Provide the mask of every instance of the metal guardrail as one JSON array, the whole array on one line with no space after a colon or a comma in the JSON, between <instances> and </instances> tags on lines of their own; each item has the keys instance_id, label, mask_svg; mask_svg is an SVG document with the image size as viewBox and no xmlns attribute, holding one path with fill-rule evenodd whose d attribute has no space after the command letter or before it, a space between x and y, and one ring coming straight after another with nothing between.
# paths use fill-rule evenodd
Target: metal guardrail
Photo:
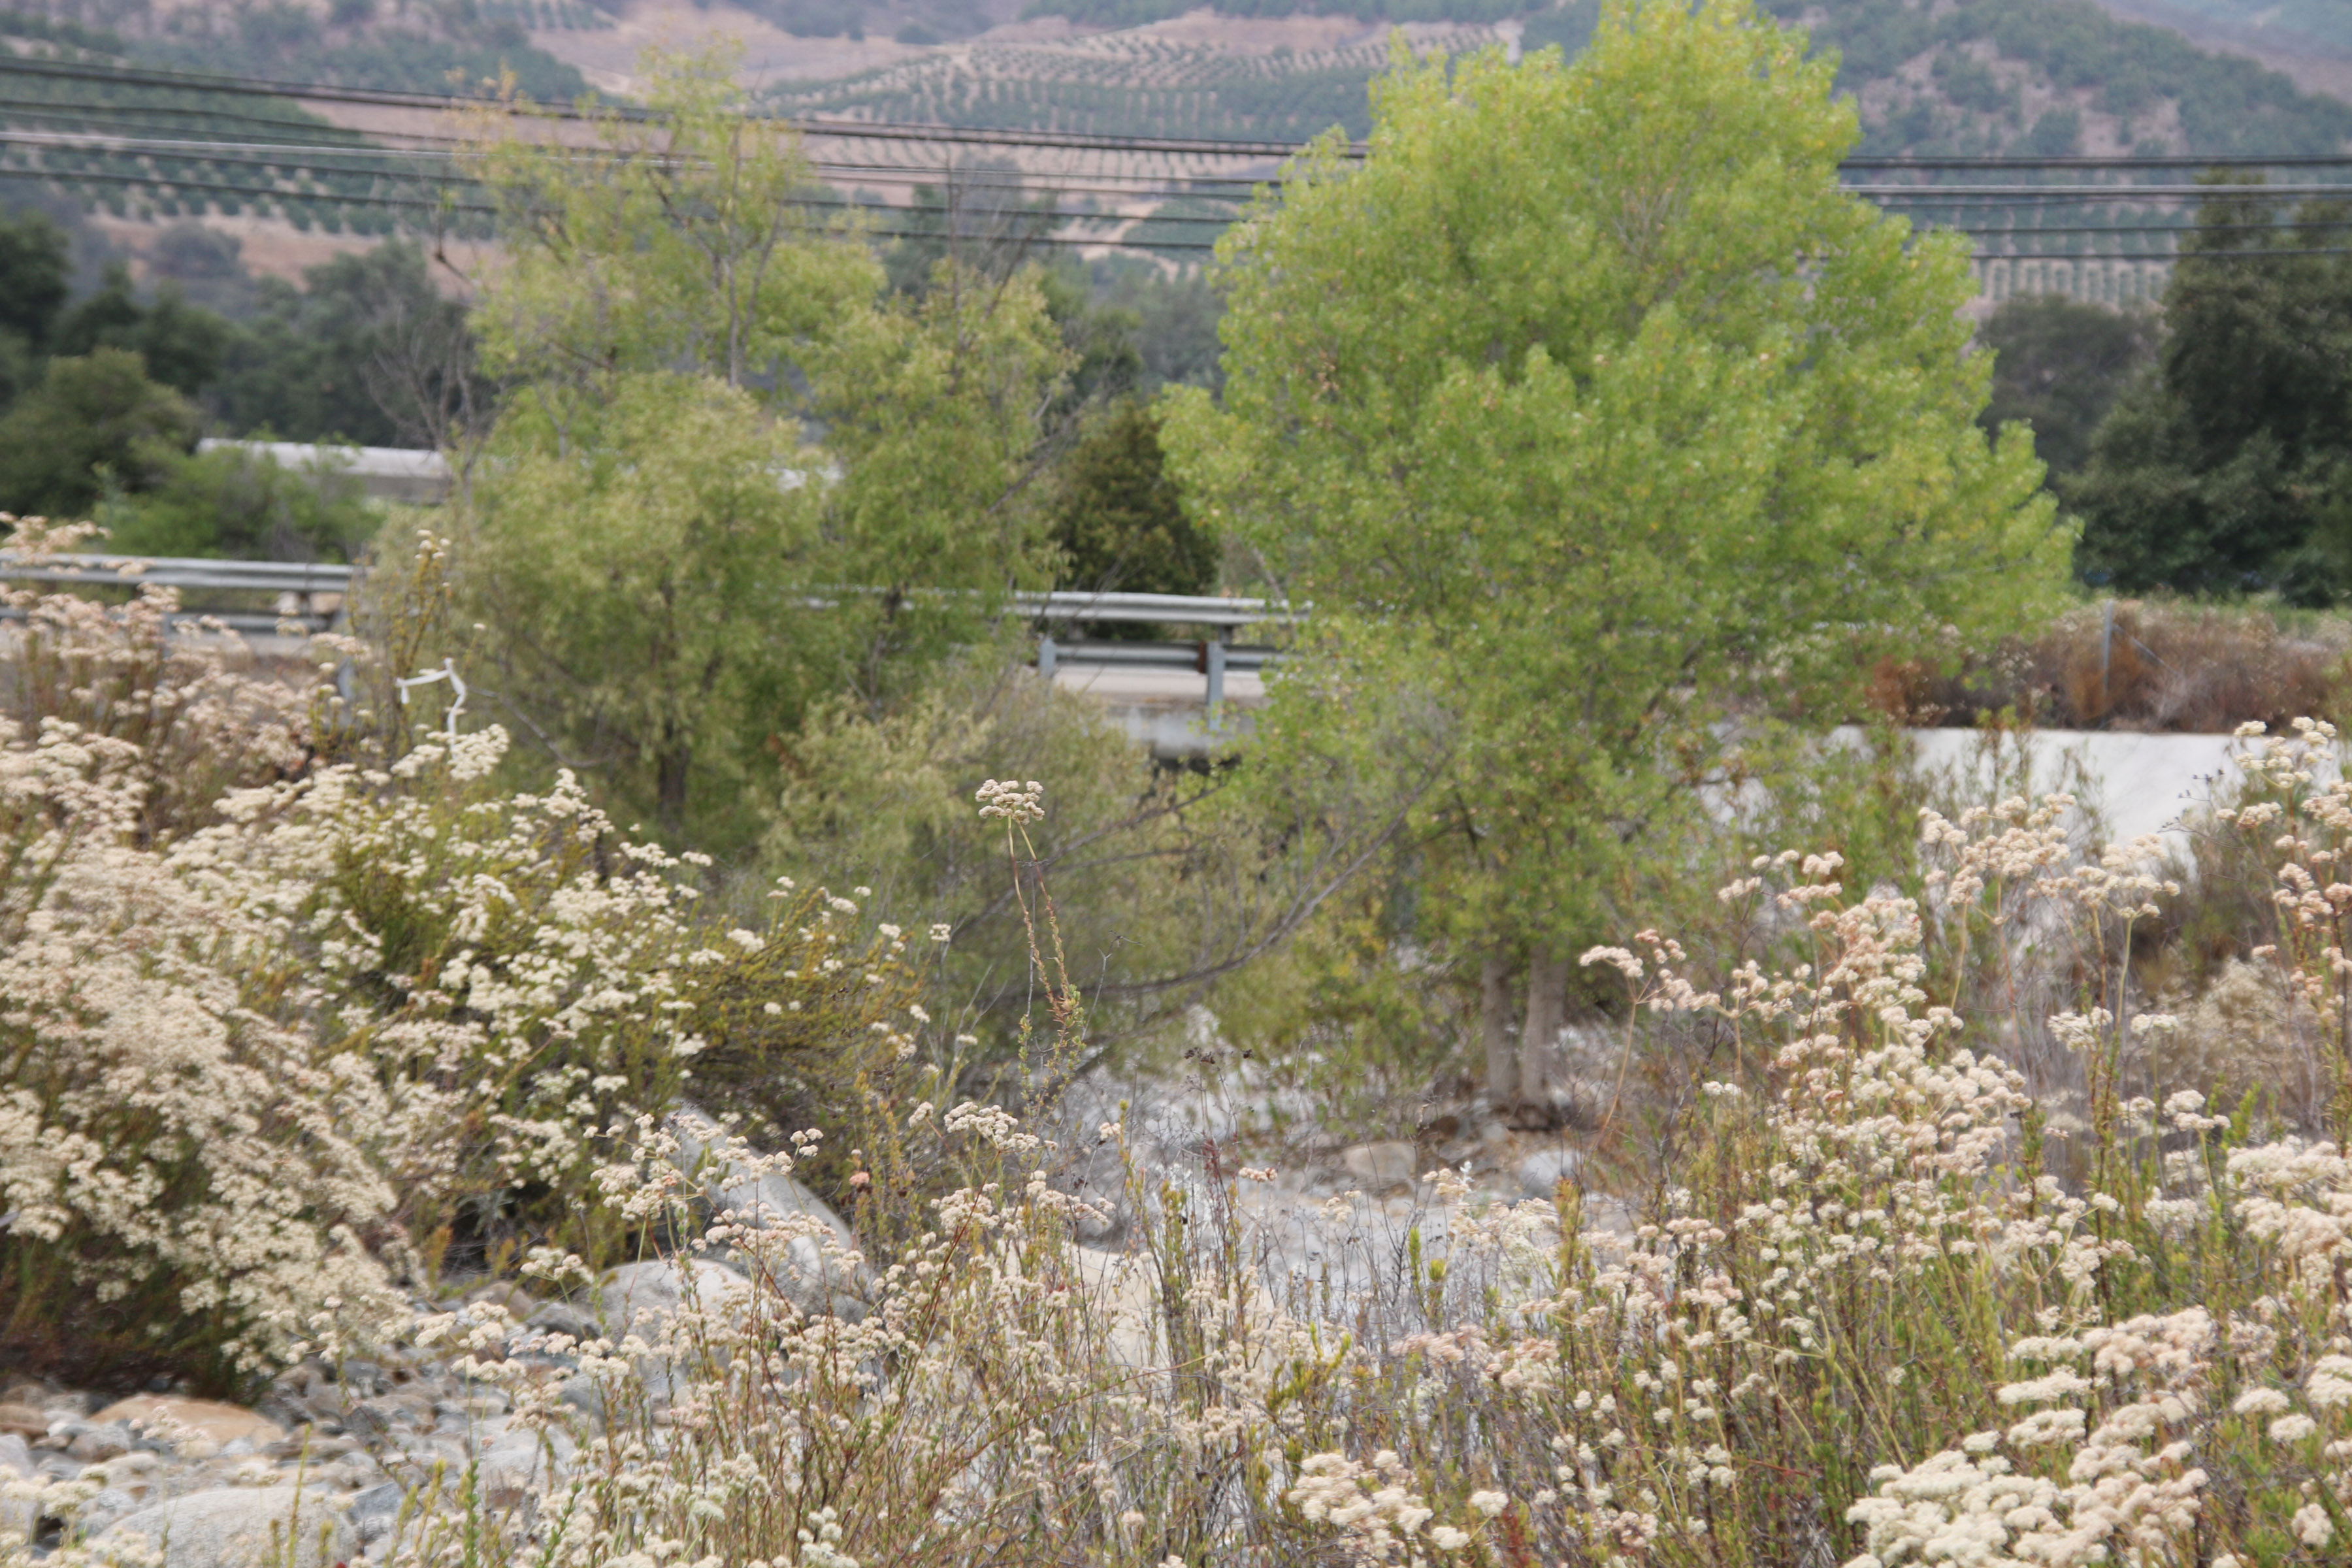
<instances>
[{"instance_id":1,"label":"metal guardrail","mask_svg":"<svg viewBox=\"0 0 2352 1568\"><path fill-rule=\"evenodd\" d=\"M1259 599L1165 595L1057 591L1050 593L1015 593L1011 596L1013 606L1027 617L1051 621L1179 624L1234 628L1246 626L1297 624L1306 618L1307 610L1281 602Z\"/></svg>"},{"instance_id":2,"label":"metal guardrail","mask_svg":"<svg viewBox=\"0 0 2352 1568\"><path fill-rule=\"evenodd\" d=\"M1215 638L1194 642L1057 641L1049 631L1040 637L1036 666L1048 679L1062 663L1194 670L1207 677L1207 700L1212 705L1222 700L1226 672L1260 670L1276 656L1273 649L1233 647L1234 633L1245 626L1297 625L1307 616L1305 608L1264 599L1133 593L1052 592L1012 594L1011 607L1025 619L1076 626L1107 623L1192 626L1216 628ZM0 579L66 585L156 586L203 592L256 592L278 595L276 616L251 612L189 613L184 618L215 620L241 632L269 633L289 619L320 628L331 623L342 605L320 604L316 596L348 595L359 570L350 565L79 553L25 555L0 550Z\"/></svg>"},{"instance_id":3,"label":"metal guardrail","mask_svg":"<svg viewBox=\"0 0 2352 1568\"><path fill-rule=\"evenodd\" d=\"M25 555L0 550L0 579L61 585L96 585L133 588L147 585L185 590L268 594L276 597L271 612L189 610L173 617L174 623L214 623L246 636L270 636L292 621L317 632L332 626L356 574L350 565L74 553Z\"/></svg>"},{"instance_id":4,"label":"metal guardrail","mask_svg":"<svg viewBox=\"0 0 2352 1568\"><path fill-rule=\"evenodd\" d=\"M29 582L137 586L149 585L200 590L315 593L348 593L356 569L347 565L78 553L25 556L0 550L0 578Z\"/></svg>"}]
</instances>

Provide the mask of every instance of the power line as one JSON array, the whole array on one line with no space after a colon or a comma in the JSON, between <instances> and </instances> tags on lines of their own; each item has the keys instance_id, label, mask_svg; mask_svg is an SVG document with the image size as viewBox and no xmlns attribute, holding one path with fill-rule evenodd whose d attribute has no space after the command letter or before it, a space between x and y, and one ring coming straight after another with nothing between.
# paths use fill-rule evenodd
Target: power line
<instances>
[{"instance_id":1,"label":"power line","mask_svg":"<svg viewBox=\"0 0 2352 1568\"><path fill-rule=\"evenodd\" d=\"M292 191L194 179L102 172L64 173L0 164L0 177L39 180L54 184L96 183L163 189L201 191L255 198L256 205L267 202L355 206L381 206L497 216L499 209L493 206L390 196L377 194L346 195L336 193Z\"/></svg>"},{"instance_id":2,"label":"power line","mask_svg":"<svg viewBox=\"0 0 2352 1568\"><path fill-rule=\"evenodd\" d=\"M0 144L233 167L288 170L287 179L433 180L479 188L470 176L425 174L413 164L469 161L480 154L461 138L392 133L444 144L430 148L388 147L363 142L331 144L129 136L101 132L0 132ZM2136 201L2272 202L2352 195L2352 184L1959 185L1847 185L1843 189L1891 208L2126 205ZM1265 183L1244 177L1097 174L1067 180L1023 172L966 171L827 160L814 165L825 174L885 184L963 183L983 189L1044 189L1047 195L1098 194L1132 201L1222 200L1209 186ZM331 190L289 190L194 179L157 166L151 174L44 168L6 170L12 176L223 193L285 203L373 205L494 215L500 209L488 204L388 197ZM2139 169L2213 165L2352 166L2352 155L2283 154L2274 158L2179 156L1854 159L1848 167L1882 170L1964 168ZM59 63L0 57L0 72L30 65L42 74L272 94L313 90L445 108L474 100L120 68L65 69ZM987 132L990 144L1127 151L1285 150L1289 144L1080 136L1075 133ZM2215 231L2212 225L2034 225L2028 227L1954 222L1935 225L1991 241L2094 233L2140 234L2152 239ZM803 121L820 134L876 135L897 141L954 140L966 134L959 128ZM1207 251L1212 245L1169 239L1145 246L1123 237L1035 234L1031 243ZM1111 222L1225 227L1241 215L1099 215ZM165 112L194 118L215 113L317 135L333 127L194 108L165 108ZM2171 255L1986 253L1979 243L1979 258L2170 260ZM67 113L45 101L37 116L83 122L155 106L99 105ZM648 154L558 145L547 152L588 161ZM891 213L908 209L812 196L803 205ZM941 239L939 231L867 228L865 232L885 237ZM2332 228L2348 226L2316 222L2221 227ZM1094 183L1113 180L1155 183L1158 189L1128 189ZM1040 220L1082 224L1089 216L1040 213ZM2264 255L2331 254L2314 250L2265 250Z\"/></svg>"},{"instance_id":3,"label":"power line","mask_svg":"<svg viewBox=\"0 0 2352 1568\"><path fill-rule=\"evenodd\" d=\"M246 197L257 204L385 207L497 216L501 208L449 200L435 201L366 194L310 193L212 181L172 179L152 175L96 172L63 175L48 171L0 166L0 178L76 181L208 192ZM1118 236L1034 234L990 237L950 234L937 230L866 226L844 237L893 238L945 244L1000 242L1018 246L1039 245L1068 247L1208 253L1216 248L1212 242ZM2025 260L2116 261L2172 265L2187 260L2231 261L2352 254L2352 247L2177 252L2158 255L2108 251L1998 252L1978 247L1971 258L1979 262ZM2012 232L2020 238L2103 230L2052 228ZM1139 226L1189 220L1173 216L1127 220ZM857 203L816 201L807 204L877 210ZM2314 224L2315 227L2352 226Z\"/></svg>"},{"instance_id":4,"label":"power line","mask_svg":"<svg viewBox=\"0 0 2352 1568\"><path fill-rule=\"evenodd\" d=\"M1909 155L1850 157L1841 162L1842 168L1876 172L1988 170L2039 168L2055 170L2119 170L2201 168L2352 167L2352 153L2336 153L2243 154L2011 155Z\"/></svg>"},{"instance_id":5,"label":"power line","mask_svg":"<svg viewBox=\"0 0 2352 1568\"><path fill-rule=\"evenodd\" d=\"M180 108L152 104L81 104L62 100L0 98L0 118L38 118L88 121L131 114L159 114L286 129L314 136L333 134L339 128L322 120L295 121L212 108ZM352 131L354 147L366 145L360 133ZM455 143L460 138L442 137L430 139ZM177 126L152 126L146 129L178 130Z\"/></svg>"},{"instance_id":6,"label":"power line","mask_svg":"<svg viewBox=\"0 0 2352 1568\"><path fill-rule=\"evenodd\" d=\"M95 66L24 57L0 57L0 72L287 99L432 110L492 110L522 117L577 121L606 119L658 121L660 115L625 105L589 110L495 98L440 95L175 71L154 68ZM1157 153L1201 156L1276 158L1292 156L1304 150L1303 143L1176 137L1106 137L1081 133L753 115L816 136L1079 150Z\"/></svg>"},{"instance_id":7,"label":"power line","mask_svg":"<svg viewBox=\"0 0 2352 1568\"><path fill-rule=\"evenodd\" d=\"M94 172L66 174L0 164L0 178L31 179L53 183L96 183L155 189L196 191L246 197L255 205L386 207L496 216L505 209L487 205L396 197L372 193L350 195L330 192L307 192L144 174ZM924 240L953 246L960 243L986 243L993 237L1010 244L1159 251L1212 252L1213 242L1171 239L1134 240L1121 237L1040 234L1021 236L979 237L924 229L863 226L844 235L844 238L875 237ZM877 209L848 202L810 204L856 207L870 212ZM1150 223L1146 218L1122 221Z\"/></svg>"},{"instance_id":8,"label":"power line","mask_svg":"<svg viewBox=\"0 0 2352 1568\"><path fill-rule=\"evenodd\" d=\"M2225 186L2193 184L2075 187L2070 188L2038 185L1966 185L1928 187L1913 185L1843 185L1843 190L1869 198L1889 197L1927 203L1960 198L2017 200L2062 199L2113 201L2120 197L2227 200L2242 198L2281 199L2331 195L2352 199L2352 183L2285 185Z\"/></svg>"},{"instance_id":9,"label":"power line","mask_svg":"<svg viewBox=\"0 0 2352 1568\"><path fill-rule=\"evenodd\" d=\"M2352 255L2352 247L2271 248L2246 251L2184 252L2168 256L2153 256L2116 252L2037 252L1976 255L1972 259L1981 262L2022 260L2124 261L2173 265L2198 260L2263 260L2286 258Z\"/></svg>"},{"instance_id":10,"label":"power line","mask_svg":"<svg viewBox=\"0 0 2352 1568\"><path fill-rule=\"evenodd\" d=\"M593 110L476 96L430 94L124 66L100 66L24 57L0 57L0 72L254 96L433 110L490 109L525 117L570 121L613 119L657 121L657 113L630 106L604 106ZM1306 151L1306 143L1233 139L1134 136L801 117L751 115L793 127L804 135L846 139L1223 157L1288 158ZM2184 154L1852 157L1842 166L1880 172L2026 169L2115 170L2179 168L2352 167L2352 153ZM1368 152L1361 143L1349 143L1345 154L1360 159Z\"/></svg>"},{"instance_id":11,"label":"power line","mask_svg":"<svg viewBox=\"0 0 2352 1568\"><path fill-rule=\"evenodd\" d=\"M110 153L183 157L213 163L289 168L303 166L287 153L337 160L473 161L488 155L465 149L451 152L335 145L245 142L199 138L143 138L104 134L0 131L0 143ZM2004 205L2021 200L2021 190L2040 202L2058 201L2112 204L2117 193L2156 194L2156 187L2095 187L2091 193L2037 186L1987 192L1983 187L1846 187L1868 198L1928 205L1966 197L1974 203L1996 199ZM1227 199L1197 190L1145 192L1103 189L1032 176L997 177L992 170L968 178L971 184L983 189L1024 189L1041 185L1049 195L1079 192L1133 197ZM933 183L935 177L953 178L955 172L891 166L832 164L833 172L855 167L875 183ZM2352 185L2342 186L2195 187L2226 202L2242 190L2284 199L2298 199L2319 188L2352 196ZM330 168L322 172L343 174L365 174L392 178L424 178L414 168ZM1231 218L1168 214L1168 221L1223 224ZM560 155L591 161L609 154L592 150L556 149ZM233 156L238 153L273 154L259 158Z\"/></svg>"}]
</instances>

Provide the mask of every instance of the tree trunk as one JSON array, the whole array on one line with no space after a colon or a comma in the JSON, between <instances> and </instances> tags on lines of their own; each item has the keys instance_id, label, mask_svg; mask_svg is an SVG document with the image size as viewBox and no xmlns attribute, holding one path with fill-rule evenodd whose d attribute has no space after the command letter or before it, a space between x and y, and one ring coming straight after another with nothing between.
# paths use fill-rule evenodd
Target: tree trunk
<instances>
[{"instance_id":1,"label":"tree trunk","mask_svg":"<svg viewBox=\"0 0 2352 1568\"><path fill-rule=\"evenodd\" d=\"M1526 1016L1519 1054L1519 1094L1522 1103L1549 1109L1563 1074L1560 1036L1564 1027L1570 965L1565 954L1550 945L1538 943L1531 952Z\"/></svg>"},{"instance_id":2,"label":"tree trunk","mask_svg":"<svg viewBox=\"0 0 2352 1568\"><path fill-rule=\"evenodd\" d=\"M1499 1108L1516 1103L1519 1082L1519 1066L1511 1032L1512 992L1509 961L1498 954L1489 954L1483 963L1480 1019L1486 1062L1486 1079L1489 1099Z\"/></svg>"},{"instance_id":3,"label":"tree trunk","mask_svg":"<svg viewBox=\"0 0 2352 1568\"><path fill-rule=\"evenodd\" d=\"M690 743L681 739L669 739L656 757L656 816L666 830L675 834L682 831L686 822Z\"/></svg>"}]
</instances>

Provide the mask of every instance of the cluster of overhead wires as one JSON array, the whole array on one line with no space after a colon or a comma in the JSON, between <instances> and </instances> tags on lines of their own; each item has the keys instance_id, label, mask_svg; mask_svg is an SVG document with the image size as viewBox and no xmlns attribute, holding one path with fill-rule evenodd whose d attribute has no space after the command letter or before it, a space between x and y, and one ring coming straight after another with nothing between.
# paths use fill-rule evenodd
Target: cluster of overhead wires
<instances>
[{"instance_id":1,"label":"cluster of overhead wires","mask_svg":"<svg viewBox=\"0 0 2352 1568\"><path fill-rule=\"evenodd\" d=\"M495 100L192 74L79 58L0 54L0 174L135 200L151 210L258 210L364 229L444 227L487 234L499 206L477 176L480 149L443 129L341 129L306 106L331 106L391 126L424 127L452 109L499 110ZM824 191L809 195L810 206L861 210L863 232L889 239L1013 238L1022 244L1202 255L1257 187L1277 184L1293 144L832 120L792 120ZM1847 188L1919 226L1963 232L1979 261L2167 262L2193 234L2207 247L2243 234L2248 257L2352 254L2352 153L2221 157L2186 155L1855 157L1843 163ZM563 122L645 110L503 105L546 125L550 148L584 160L614 155ZM2218 224L2200 210L2222 195L2233 205Z\"/></svg>"}]
</instances>

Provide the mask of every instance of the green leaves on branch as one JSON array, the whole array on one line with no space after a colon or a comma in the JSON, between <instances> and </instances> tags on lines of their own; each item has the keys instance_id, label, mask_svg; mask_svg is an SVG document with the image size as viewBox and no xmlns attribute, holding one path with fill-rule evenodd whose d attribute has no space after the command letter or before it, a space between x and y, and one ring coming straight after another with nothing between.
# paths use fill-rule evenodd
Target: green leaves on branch
<instances>
[{"instance_id":1,"label":"green leaves on branch","mask_svg":"<svg viewBox=\"0 0 2352 1568\"><path fill-rule=\"evenodd\" d=\"M1737 0L1686 5L1633 0L1611 7L1585 56L1398 59L1376 89L1371 155L1359 168L1327 137L1225 241L1224 404L1182 390L1168 399L1163 440L1202 517L1255 548L1287 594L1314 602L1318 625L1391 691L1423 690L1457 716L1462 744L1437 826L1459 847L1476 921L1507 939L1575 933L1623 847L1693 801L1688 786L1713 775L1726 715L1837 718L1874 648L2005 625L2055 590L2067 554L2026 439L1989 444L1971 424L1986 397L1986 366L1965 357L1966 253L1955 240L1920 237L1837 187L1836 163L1856 136L1851 108L1830 99L1831 69ZM1348 710L1324 706L1324 725L1344 730Z\"/></svg>"},{"instance_id":2,"label":"green leaves on branch","mask_svg":"<svg viewBox=\"0 0 2352 1568\"><path fill-rule=\"evenodd\" d=\"M666 831L727 849L753 830L746 787L815 700L846 690L876 711L911 688L945 651L977 636L1015 583L1043 576L1034 525L1013 502L1066 359L1034 275L983 279L942 262L919 301L892 296L855 222L812 205L813 175L789 127L748 114L724 54L649 62L651 119L599 118L593 150L535 142L502 117L487 132L489 175L509 210L512 256L476 312L486 369L518 384L465 497L467 582L502 703L557 758L596 773L614 799L650 812Z\"/></svg>"}]
</instances>

